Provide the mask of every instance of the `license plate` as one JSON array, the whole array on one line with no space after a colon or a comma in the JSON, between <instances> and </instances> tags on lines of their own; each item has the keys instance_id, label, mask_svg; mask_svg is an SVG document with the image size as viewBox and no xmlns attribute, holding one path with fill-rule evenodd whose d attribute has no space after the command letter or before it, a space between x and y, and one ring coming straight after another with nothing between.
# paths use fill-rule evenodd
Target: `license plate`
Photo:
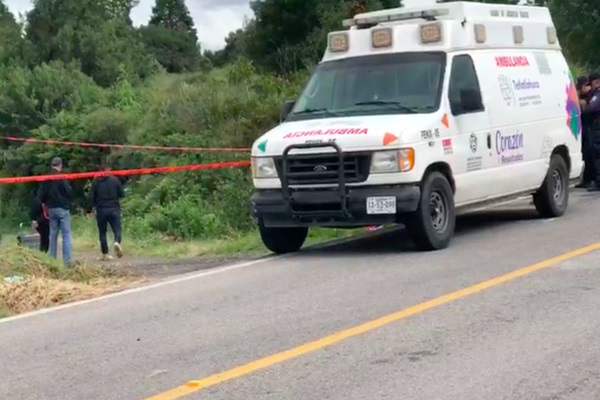
<instances>
[{"instance_id":1,"label":"license plate","mask_svg":"<svg viewBox=\"0 0 600 400\"><path fill-rule=\"evenodd\" d=\"M396 197L368 197L366 201L367 214L396 214Z\"/></svg>"}]
</instances>

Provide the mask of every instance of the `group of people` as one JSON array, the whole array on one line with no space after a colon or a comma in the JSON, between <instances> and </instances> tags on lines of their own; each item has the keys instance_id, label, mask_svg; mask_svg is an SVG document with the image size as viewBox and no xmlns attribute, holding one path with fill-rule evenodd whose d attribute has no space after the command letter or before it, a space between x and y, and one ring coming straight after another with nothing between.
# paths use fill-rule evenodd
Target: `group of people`
<instances>
[{"instance_id":1,"label":"group of people","mask_svg":"<svg viewBox=\"0 0 600 400\"><path fill-rule=\"evenodd\" d=\"M582 134L582 151L584 163L584 169L580 183L575 187L580 188L584 188L590 191L600 191L600 73L592 73L591 75L578 77L576 84L580 102L581 110Z\"/></svg>"},{"instance_id":2,"label":"group of people","mask_svg":"<svg viewBox=\"0 0 600 400\"><path fill-rule=\"evenodd\" d=\"M68 266L72 266L72 240L70 220L70 213L73 194L72 188L67 180L59 179L42 182L31 207L30 216L33 228L40 234L40 251L47 253L49 251L51 257L57 258L57 248L59 231L62 235L62 254L64 263ZM114 251L119 258L123 256L122 242L120 201L124 196L124 191L120 180L114 176L102 176L93 180L88 199L87 214L89 218L95 209L101 251L103 260L111 259L107 238L108 225L114 234ZM52 174L61 174L63 170L63 160L56 156L51 162ZM104 171L110 171L110 165L106 162L103 166Z\"/></svg>"}]
</instances>

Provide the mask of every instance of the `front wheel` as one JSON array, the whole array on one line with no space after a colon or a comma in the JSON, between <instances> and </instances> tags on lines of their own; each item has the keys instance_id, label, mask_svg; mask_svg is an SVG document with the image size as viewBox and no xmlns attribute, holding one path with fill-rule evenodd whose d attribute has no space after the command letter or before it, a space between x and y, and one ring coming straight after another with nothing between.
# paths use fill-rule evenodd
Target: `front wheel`
<instances>
[{"instance_id":1,"label":"front wheel","mask_svg":"<svg viewBox=\"0 0 600 400\"><path fill-rule=\"evenodd\" d=\"M568 186L569 178L568 169L565 160L559 155L556 154L552 156L547 174L542 185L538 191L534 194L533 198L536 209L541 216L545 218L561 217L566 211L568 204L569 193Z\"/></svg>"},{"instance_id":2,"label":"front wheel","mask_svg":"<svg viewBox=\"0 0 600 400\"><path fill-rule=\"evenodd\" d=\"M418 248L425 251L438 250L448 247L454 234L456 217L455 213L454 198L452 189L446 177L442 174L438 172L433 172L426 177L422 185L422 190L419 205L417 210L409 216L406 223L409 235Z\"/></svg>"},{"instance_id":3,"label":"front wheel","mask_svg":"<svg viewBox=\"0 0 600 400\"><path fill-rule=\"evenodd\" d=\"M304 227L294 227L290 228L274 227L265 227L263 223L259 221L259 231L264 245L272 252L278 254L284 254L298 251L304 243L308 234L308 228Z\"/></svg>"}]
</instances>

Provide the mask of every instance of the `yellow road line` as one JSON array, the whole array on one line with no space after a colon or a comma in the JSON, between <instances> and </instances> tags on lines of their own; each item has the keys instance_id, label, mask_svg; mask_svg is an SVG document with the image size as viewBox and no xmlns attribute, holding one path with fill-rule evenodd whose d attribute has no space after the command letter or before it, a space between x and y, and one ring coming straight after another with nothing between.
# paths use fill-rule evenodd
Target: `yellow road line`
<instances>
[{"instance_id":1,"label":"yellow road line","mask_svg":"<svg viewBox=\"0 0 600 400\"><path fill-rule=\"evenodd\" d=\"M484 281L474 285L410 307L345 330L337 332L308 343L283 351L213 375L198 380L190 381L183 385L148 398L144 400L175 400L207 388L269 367L327 347L339 342L401 320L447 303L461 299L543 269L550 267L559 263L600 249L600 242L598 242L534 264L495 278Z\"/></svg>"}]
</instances>

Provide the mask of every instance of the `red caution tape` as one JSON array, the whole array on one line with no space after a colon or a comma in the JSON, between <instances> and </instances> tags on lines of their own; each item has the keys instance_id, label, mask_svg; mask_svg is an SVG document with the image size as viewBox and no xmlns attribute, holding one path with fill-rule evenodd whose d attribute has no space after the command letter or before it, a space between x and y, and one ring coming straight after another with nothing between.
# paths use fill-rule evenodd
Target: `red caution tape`
<instances>
[{"instance_id":1,"label":"red caution tape","mask_svg":"<svg viewBox=\"0 0 600 400\"><path fill-rule=\"evenodd\" d=\"M3 140L12 142L33 143L53 145L88 147L106 148L131 149L161 151L199 152L249 152L250 148L213 148L191 147L152 146L134 145L114 144L93 143L83 142L62 141L28 138L23 138L8 136L0 136L0 140Z\"/></svg>"},{"instance_id":2,"label":"red caution tape","mask_svg":"<svg viewBox=\"0 0 600 400\"><path fill-rule=\"evenodd\" d=\"M189 171L207 169L234 168L251 166L249 161L238 161L236 162L226 162L203 164L197 164L181 166L175 166L135 169L123 170L84 172L34 176L18 177L0 178L0 184L6 184L49 181L58 180L71 180L93 178L103 176L118 176L145 175L159 173L164 173L182 171Z\"/></svg>"}]
</instances>

